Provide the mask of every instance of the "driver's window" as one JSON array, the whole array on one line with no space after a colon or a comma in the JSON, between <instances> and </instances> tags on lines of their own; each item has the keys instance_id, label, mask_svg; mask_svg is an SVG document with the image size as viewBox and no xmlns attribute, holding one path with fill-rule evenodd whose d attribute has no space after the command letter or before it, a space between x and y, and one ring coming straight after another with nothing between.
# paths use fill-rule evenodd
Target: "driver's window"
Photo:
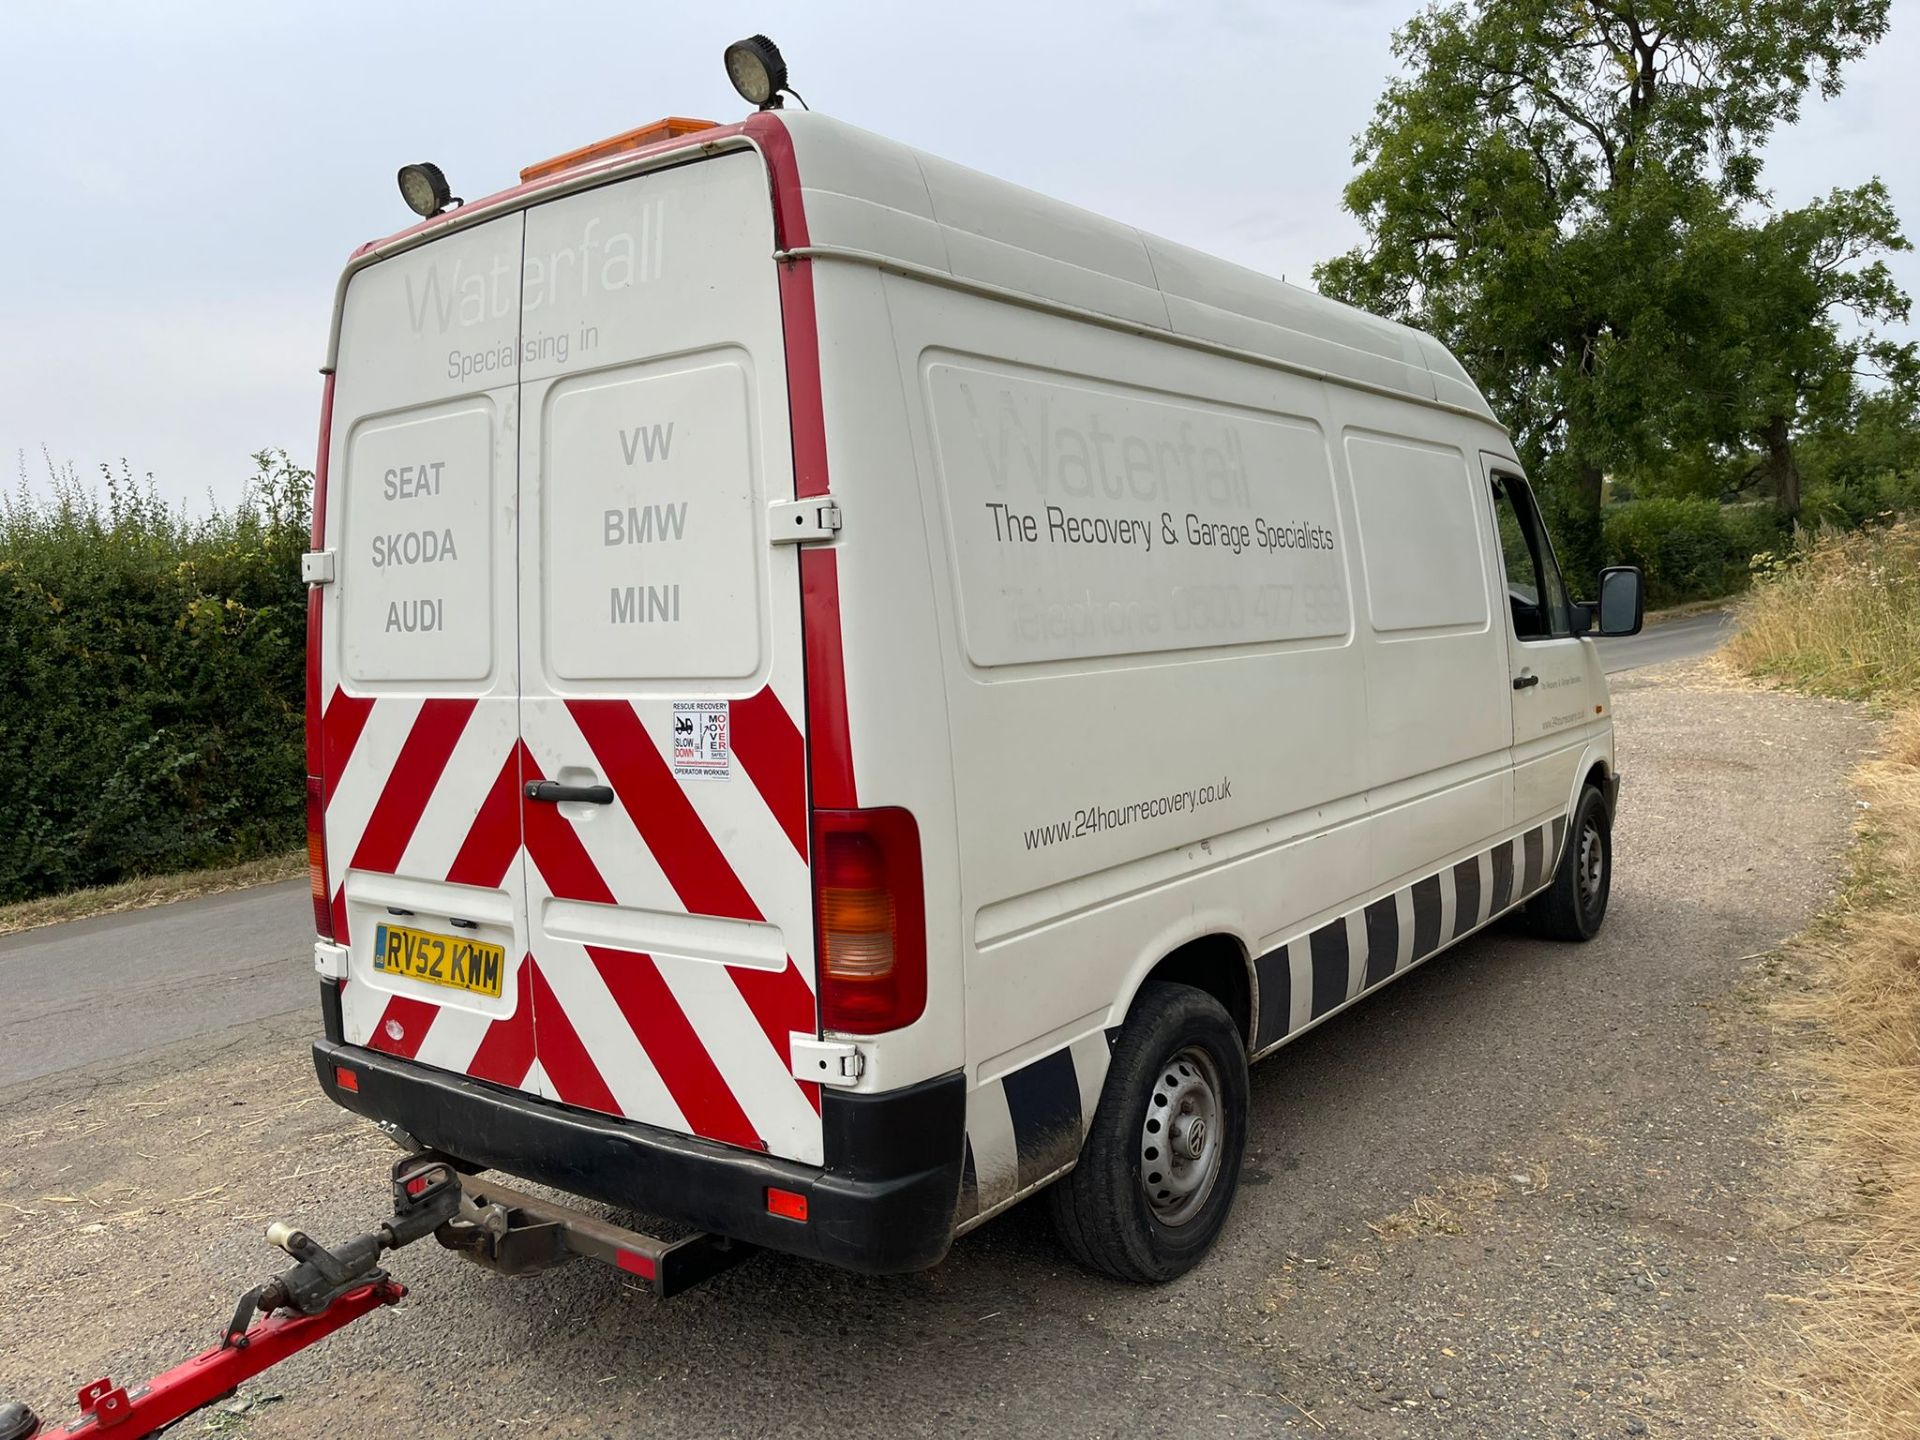
<instances>
[{"instance_id":1,"label":"driver's window","mask_svg":"<svg viewBox=\"0 0 1920 1440\"><path fill-rule=\"evenodd\" d=\"M1570 609L1553 553L1530 490L1519 478L1500 474L1492 479L1494 510L1501 542L1509 606L1516 637L1523 641L1571 636L1573 632Z\"/></svg>"}]
</instances>

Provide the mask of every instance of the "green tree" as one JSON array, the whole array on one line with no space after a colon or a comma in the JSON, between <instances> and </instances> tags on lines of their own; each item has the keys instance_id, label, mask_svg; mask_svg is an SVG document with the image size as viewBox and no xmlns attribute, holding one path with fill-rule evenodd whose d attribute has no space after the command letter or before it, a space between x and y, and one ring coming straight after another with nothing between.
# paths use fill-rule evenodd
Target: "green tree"
<instances>
[{"instance_id":1,"label":"green tree","mask_svg":"<svg viewBox=\"0 0 1920 1440\"><path fill-rule=\"evenodd\" d=\"M1848 488L1863 488L1887 476L1920 483L1920 382L1910 381L1873 390L1863 396L1844 421L1815 428L1797 454L1799 462L1812 483Z\"/></svg>"},{"instance_id":2,"label":"green tree","mask_svg":"<svg viewBox=\"0 0 1920 1440\"><path fill-rule=\"evenodd\" d=\"M1910 249L1884 186L1877 181L1772 217L1754 229L1745 265L1736 268L1730 312L1743 318L1742 343L1729 352L1740 368L1731 391L1738 421L1761 452L1749 475L1766 483L1784 515L1799 513L1802 476L1794 454L1794 436L1815 425L1847 425L1859 405L1861 378L1874 378L1903 389L1913 385L1917 365L1914 345L1889 339L1875 325L1907 320L1911 306L1882 259L1887 252Z\"/></svg>"},{"instance_id":3,"label":"green tree","mask_svg":"<svg viewBox=\"0 0 1920 1440\"><path fill-rule=\"evenodd\" d=\"M1667 432L1666 447L1623 473L1632 493L1730 498L1757 487L1772 494L1784 519L1800 509L1801 468L1796 458L1796 438L1817 431L1830 436L1887 411L1866 402L1888 388L1911 395L1920 369L1913 344L1891 340L1877 326L1908 319L1910 304L1885 265L1884 255L1909 248L1884 186L1876 181L1755 221L1725 209L1693 227L1649 303L1672 317L1660 366L1666 394L1657 413ZM1647 319L1638 333L1654 333Z\"/></svg>"},{"instance_id":4,"label":"green tree","mask_svg":"<svg viewBox=\"0 0 1920 1440\"><path fill-rule=\"evenodd\" d=\"M1725 291L1701 286L1689 238L1737 228L1742 207L1761 207L1760 153L1774 126L1794 121L1806 92L1837 93L1843 67L1886 31L1886 0L1459 0L1432 5L1395 34L1394 53L1407 73L1389 84L1358 144L1345 203L1367 230L1369 242L1316 268L1322 291L1432 331L1455 350L1515 432L1525 460L1560 491L1581 532L1569 538L1592 559L1605 471L1643 460L1670 441L1675 411Z\"/></svg>"}]
</instances>

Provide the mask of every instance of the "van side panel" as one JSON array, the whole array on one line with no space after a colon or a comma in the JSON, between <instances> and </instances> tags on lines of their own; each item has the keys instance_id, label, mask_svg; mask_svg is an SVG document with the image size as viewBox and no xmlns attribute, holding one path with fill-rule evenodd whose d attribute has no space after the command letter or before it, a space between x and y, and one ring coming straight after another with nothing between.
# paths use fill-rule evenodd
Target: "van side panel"
<instances>
[{"instance_id":1,"label":"van side panel","mask_svg":"<svg viewBox=\"0 0 1920 1440\"><path fill-rule=\"evenodd\" d=\"M969 1069L971 1158L982 1209L1070 1163L1104 1077L1106 1030L1119 1021L1145 967L1196 935L1227 934L1252 957L1368 884L1365 776L1366 691L1346 556L1351 513L1330 458L1325 391L1317 382L890 274L884 282L913 439L938 655L949 714ZM871 768L925 753L877 713L854 722L863 796ZM857 615L876 599L853 584L850 552L845 611ZM849 695L859 693L862 650L849 633Z\"/></svg>"},{"instance_id":2,"label":"van side panel","mask_svg":"<svg viewBox=\"0 0 1920 1440\"><path fill-rule=\"evenodd\" d=\"M1329 387L1329 400L1341 424L1336 460L1348 472L1356 507L1357 566L1364 618L1359 628L1369 687L1366 782L1374 813L1371 878L1375 884L1395 883L1425 865L1483 846L1503 831L1510 821L1509 747L1512 735L1507 683L1506 608L1497 555L1491 552L1491 510L1477 455L1487 430L1471 419L1339 387Z\"/></svg>"},{"instance_id":3,"label":"van side panel","mask_svg":"<svg viewBox=\"0 0 1920 1440\"><path fill-rule=\"evenodd\" d=\"M872 331L885 321L898 386L828 386L835 485L861 535L898 542L840 548L852 744L863 798L909 796L929 840L951 814L952 845L926 865L930 913L952 913L954 929L930 923L935 993L962 996L970 1091L964 1224L1069 1167L1101 1093L1109 1041L1144 973L1183 942L1225 935L1247 960L1259 1049L1327 1015L1504 910L1558 833L1510 837L1504 611L1484 538L1491 519L1471 458L1493 433L1479 422L864 266L816 263L823 331L843 325L844 364L875 374ZM884 1073L904 1077L917 1043L874 1047ZM943 741L954 758L945 786L929 784Z\"/></svg>"}]
</instances>

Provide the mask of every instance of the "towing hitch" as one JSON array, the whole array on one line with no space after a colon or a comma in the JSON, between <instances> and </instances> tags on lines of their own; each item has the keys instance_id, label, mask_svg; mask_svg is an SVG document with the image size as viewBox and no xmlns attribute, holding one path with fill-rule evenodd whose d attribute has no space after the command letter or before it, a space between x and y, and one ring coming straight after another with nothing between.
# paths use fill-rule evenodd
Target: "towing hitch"
<instances>
[{"instance_id":1,"label":"towing hitch","mask_svg":"<svg viewBox=\"0 0 1920 1440\"><path fill-rule=\"evenodd\" d=\"M265 1238L299 1262L291 1269L243 1295L223 1336L222 1347L244 1348L249 1344L248 1327L256 1311L266 1317L282 1309L316 1317L349 1293L362 1288L390 1283L377 1261L384 1252L411 1244L450 1222L458 1212L462 1196L459 1172L443 1158L422 1152L395 1163L392 1176L394 1215L373 1231L352 1239L331 1251L285 1221L269 1225Z\"/></svg>"},{"instance_id":2,"label":"towing hitch","mask_svg":"<svg viewBox=\"0 0 1920 1440\"><path fill-rule=\"evenodd\" d=\"M460 1175L459 1214L435 1233L440 1244L507 1276L532 1273L582 1257L600 1260L642 1280L663 1298L674 1296L757 1253L755 1245L699 1232L670 1242L543 1201L476 1176Z\"/></svg>"},{"instance_id":3,"label":"towing hitch","mask_svg":"<svg viewBox=\"0 0 1920 1440\"><path fill-rule=\"evenodd\" d=\"M51 1440L54 1435L140 1440L233 1393L240 1384L364 1315L400 1301L408 1292L379 1266L383 1255L433 1234L442 1245L505 1275L527 1274L583 1257L602 1260L637 1278L662 1298L674 1295L756 1253L754 1246L701 1232L668 1242L466 1174L448 1157L424 1150L397 1161L392 1170L393 1216L375 1228L331 1249L285 1221L268 1226L267 1239L297 1263L242 1295L216 1346L138 1386L120 1386L105 1376L78 1391L79 1417L50 1432L24 1404L0 1404L0 1440Z\"/></svg>"}]
</instances>

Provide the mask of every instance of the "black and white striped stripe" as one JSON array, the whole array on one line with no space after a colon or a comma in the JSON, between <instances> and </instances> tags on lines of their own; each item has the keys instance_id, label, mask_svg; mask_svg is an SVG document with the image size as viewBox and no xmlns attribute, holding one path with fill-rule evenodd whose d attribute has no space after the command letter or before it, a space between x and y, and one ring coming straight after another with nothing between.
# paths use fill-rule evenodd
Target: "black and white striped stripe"
<instances>
[{"instance_id":1,"label":"black and white striped stripe","mask_svg":"<svg viewBox=\"0 0 1920 1440\"><path fill-rule=\"evenodd\" d=\"M1298 1033L1473 932L1538 892L1549 883L1566 828L1565 816L1549 821L1322 925L1306 935L1263 954L1255 961L1258 1007L1253 1053L1258 1058Z\"/></svg>"},{"instance_id":2,"label":"black and white striped stripe","mask_svg":"<svg viewBox=\"0 0 1920 1440\"><path fill-rule=\"evenodd\" d=\"M976 1223L1071 1168L1094 1113L1107 1070L1112 1035L1098 1029L1066 1046L976 1088L968 1097L966 1149L957 1221L964 1227Z\"/></svg>"},{"instance_id":3,"label":"black and white striped stripe","mask_svg":"<svg viewBox=\"0 0 1920 1440\"><path fill-rule=\"evenodd\" d=\"M1517 906L1549 884L1565 835L1567 820L1559 816L1317 927L1256 958L1256 1020L1253 1054L1256 1059ZM1115 1031L1096 1031L978 1087L968 1097L965 1164L956 1218L959 1231L971 1228L1071 1168L1098 1103Z\"/></svg>"}]
</instances>

